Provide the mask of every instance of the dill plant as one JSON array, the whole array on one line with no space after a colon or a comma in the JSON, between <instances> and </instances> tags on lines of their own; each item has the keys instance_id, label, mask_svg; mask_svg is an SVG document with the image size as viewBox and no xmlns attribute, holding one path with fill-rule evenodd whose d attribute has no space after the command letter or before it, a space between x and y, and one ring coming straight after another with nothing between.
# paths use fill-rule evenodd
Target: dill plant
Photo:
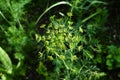
<instances>
[{"instance_id":1,"label":"dill plant","mask_svg":"<svg viewBox=\"0 0 120 80\"><path fill-rule=\"evenodd\" d=\"M38 67L37 72L47 80L51 79L60 80L95 80L100 79L100 77L105 75L105 73L101 72L99 72L99 69L95 66L93 61L94 55L92 54L94 51L99 52L101 52L101 48L98 40L93 37L96 33L96 30L100 29L98 27L102 26L104 23L104 21L99 24L101 25L96 25L96 21L94 24L94 20L95 18L98 22L96 15L97 16L100 14L104 13L105 9L103 10L100 8L96 8L102 4L107 4L103 2L96 0L92 1L86 0L74 0L76 1L71 1L70 8L71 6L71 10L68 14L67 12L67 16L61 13L60 13L63 17L58 19L54 16L53 15L50 19L50 24L44 24L39 27L45 29L45 34L43 35L36 34L36 40L38 41L42 48L39 49L40 62ZM49 8L40 16L40 18L36 21L38 22L39 20ZM97 45L97 48L94 48L94 45ZM90 9L94 7L94 10L92 10ZM43 73L44 71L45 73L45 74ZM102 16L104 15L99 15ZM75 19L73 18L76 17Z\"/></svg>"},{"instance_id":2,"label":"dill plant","mask_svg":"<svg viewBox=\"0 0 120 80\"><path fill-rule=\"evenodd\" d=\"M77 27L74 26L74 22L71 20L72 14L70 11L65 17L58 19L57 20L55 16L50 17L51 24L47 25L44 24L39 27L47 29L44 35L42 35L36 34L36 39L40 44L43 48L39 50L40 60L40 64L37 70L40 75L45 77L46 80L50 79L59 80L80 80L78 79L87 80L91 80L99 78L102 74L104 75L104 73L100 73L99 74L99 69L92 64L92 61L91 56L89 53L85 52L84 48L82 43L84 42L84 38L83 33L84 31L81 26ZM43 68L45 73L42 72L41 67ZM49 61L49 65L45 65L48 63Z\"/></svg>"}]
</instances>

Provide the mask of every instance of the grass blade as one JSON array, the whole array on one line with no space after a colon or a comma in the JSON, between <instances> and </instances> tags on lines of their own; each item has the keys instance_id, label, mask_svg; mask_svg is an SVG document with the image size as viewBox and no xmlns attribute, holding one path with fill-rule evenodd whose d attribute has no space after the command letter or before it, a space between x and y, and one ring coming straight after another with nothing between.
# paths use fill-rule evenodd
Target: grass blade
<instances>
[{"instance_id":1,"label":"grass blade","mask_svg":"<svg viewBox=\"0 0 120 80\"><path fill-rule=\"evenodd\" d=\"M56 3L51 6L44 11L39 17L36 22L36 25L45 13L46 13L51 9L59 5L63 5L64 4L71 6L72 6L69 2L63 1Z\"/></svg>"}]
</instances>

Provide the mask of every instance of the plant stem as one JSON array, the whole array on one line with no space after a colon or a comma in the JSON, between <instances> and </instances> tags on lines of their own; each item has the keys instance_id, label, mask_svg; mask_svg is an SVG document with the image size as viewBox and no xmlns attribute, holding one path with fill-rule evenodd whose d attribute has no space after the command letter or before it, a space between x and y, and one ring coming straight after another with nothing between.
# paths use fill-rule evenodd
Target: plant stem
<instances>
[{"instance_id":1,"label":"plant stem","mask_svg":"<svg viewBox=\"0 0 120 80\"><path fill-rule=\"evenodd\" d=\"M4 19L5 19L7 23L8 21L9 25L10 23L1 11L0 10L0 14L3 18Z\"/></svg>"},{"instance_id":2,"label":"plant stem","mask_svg":"<svg viewBox=\"0 0 120 80\"><path fill-rule=\"evenodd\" d=\"M102 10L100 10L98 11L86 18L81 21L81 23L84 23L93 17L100 13Z\"/></svg>"}]
</instances>

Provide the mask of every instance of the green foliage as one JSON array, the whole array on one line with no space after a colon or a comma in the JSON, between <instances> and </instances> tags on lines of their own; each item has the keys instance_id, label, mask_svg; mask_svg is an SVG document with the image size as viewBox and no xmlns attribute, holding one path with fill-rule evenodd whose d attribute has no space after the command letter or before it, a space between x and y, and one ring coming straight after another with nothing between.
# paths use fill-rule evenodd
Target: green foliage
<instances>
[{"instance_id":1,"label":"green foliage","mask_svg":"<svg viewBox=\"0 0 120 80\"><path fill-rule=\"evenodd\" d=\"M30 51L32 54L32 52L35 48L34 44L35 46L35 44L32 40L31 32L32 30L29 32L28 30L27 33L25 27L27 24L26 19L22 17L25 17L25 10L24 6L31 1L29 0L18 0L20 1L13 0L11 1L7 0L3 0L5 1L0 1L1 5L0 4L1 9L1 13L0 14L2 17L2 19L0 19L0 22L2 22L0 25L0 31L2 34L0 37L1 42L0 43L1 43L1 47L3 47L7 53L8 53L9 57L4 57L6 55L5 52L3 54L2 48L1 50L2 52L0 56L2 60L2 62L5 61L3 62L7 61L6 65L4 62L6 68L7 65L7 67L12 66L12 73L10 74L3 73L0 69L0 73L4 74L3 75L1 78L3 79L1 80L13 80L18 78L22 79L21 77L25 76L26 74L26 70L28 66L25 64L25 60L28 61L29 61L27 57L30 55ZM10 56L11 60L9 61L8 62ZM26 24L22 24L23 22L25 23L26 21ZM11 71L7 69L6 69L4 70ZM12 62L12 63L9 62L13 61ZM7 22L8 24L5 23ZM34 45L34 48L31 47L33 47ZM4 56L2 55L4 54ZM4 3L6 4L3 4Z\"/></svg>"},{"instance_id":2,"label":"green foliage","mask_svg":"<svg viewBox=\"0 0 120 80\"><path fill-rule=\"evenodd\" d=\"M5 13L10 15L10 16L14 21L15 22L19 21L22 17L22 16L24 13L24 8L23 8L26 4L30 2L30 0L18 0L20 1L12 0L13 1L7 0L2 1L4 0L0 0L1 4L0 2L1 6L1 10L3 11L7 11L9 13ZM4 4L4 5L3 6L3 4ZM7 15L7 17L8 17L8 16Z\"/></svg>"},{"instance_id":3,"label":"green foliage","mask_svg":"<svg viewBox=\"0 0 120 80\"><path fill-rule=\"evenodd\" d=\"M119 68L120 66L120 54L119 56L120 52L120 48L118 46L118 49L115 45L111 45L109 46L108 47L108 55L106 57L107 61L106 59L106 65L108 66L108 70L109 69Z\"/></svg>"},{"instance_id":4,"label":"green foliage","mask_svg":"<svg viewBox=\"0 0 120 80\"><path fill-rule=\"evenodd\" d=\"M115 45L113 40L114 35L107 36L111 34L108 32L109 28L105 26L108 15L108 10L104 7L107 3L103 2L103 0L68 0L64 1L58 0L43 0L45 1L39 0L38 1L32 0L0 0L0 57L0 78L3 80L34 80L32 79L41 80L99 80L103 80L102 76L109 75L109 71L115 70L120 68L120 47ZM120 73L116 73L118 77ZM56 10L58 9L64 9L62 10ZM42 13L43 9L45 11ZM42 14L38 16L41 12ZM47 17L50 18L51 19L47 19ZM42 22L39 21L44 21Z\"/></svg>"}]
</instances>

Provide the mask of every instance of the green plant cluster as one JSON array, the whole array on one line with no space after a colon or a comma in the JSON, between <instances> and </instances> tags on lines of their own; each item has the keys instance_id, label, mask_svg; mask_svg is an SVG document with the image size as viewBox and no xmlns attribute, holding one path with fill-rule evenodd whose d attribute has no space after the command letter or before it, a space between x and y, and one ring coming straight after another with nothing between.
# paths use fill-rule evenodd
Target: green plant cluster
<instances>
[{"instance_id":1,"label":"green plant cluster","mask_svg":"<svg viewBox=\"0 0 120 80\"><path fill-rule=\"evenodd\" d=\"M102 0L69 0L63 1L59 0L51 1L53 0L47 1L48 0L42 1L38 0L37 4L35 0L0 0L0 57L0 80L34 80L32 79L41 80L108 80L106 79L114 80L109 73L109 71L113 71L120 68L120 46L114 44L112 37L108 36L109 26L105 25L107 23L108 11L106 7L107 3ZM120 77L120 72L115 73L118 78ZM42 19L46 21L46 23L40 23ZM63 8L62 12L56 9L60 9L59 7ZM47 9L40 11L40 9L46 7ZM54 12L50 11L54 9ZM41 13L40 17L38 13ZM49 18L47 20L45 16Z\"/></svg>"},{"instance_id":2,"label":"green plant cluster","mask_svg":"<svg viewBox=\"0 0 120 80\"><path fill-rule=\"evenodd\" d=\"M92 57L88 52L83 46L84 46L84 39L82 26L78 27L73 26L74 23L71 20L72 14L70 11L65 18L56 19L55 16L50 17L51 23L47 26L44 24L39 27L47 29L45 34L41 36L37 34L36 35L36 40L41 43L41 44L43 48L39 51L40 59L40 65L38 69L37 70L39 73L40 74L46 77L45 80L53 79L58 80L62 79L69 80L73 79L74 80L80 79L84 80L89 79L96 79L105 74L97 72L100 71L94 66L96 65L92 65L91 60ZM45 65L49 62L50 65ZM51 67L54 67L52 71ZM51 71L49 72L49 69ZM40 70L43 69L45 70ZM54 75L56 76L53 76Z\"/></svg>"},{"instance_id":3,"label":"green plant cluster","mask_svg":"<svg viewBox=\"0 0 120 80\"><path fill-rule=\"evenodd\" d=\"M1 4L0 9L1 9L0 14L1 15L0 20L1 18L0 25L0 33L1 33L0 37L1 43L0 41L0 46L2 47L0 51L0 56L1 60L0 61L4 64L0 64L1 66L2 71L0 71L1 72L1 76L2 80L10 80L17 79L17 75L18 77L23 76L25 76L27 68L27 64L26 66L25 63L26 60L29 61L30 57L29 53L33 53L32 52L35 48L35 41L32 40L32 36L31 35L32 29L29 33L29 29L26 33L26 27L27 23L25 24L21 23L24 22L26 22L24 18L22 18L25 14L24 6L31 1L29 0L21 0L17 1L15 0L11 1L7 0L1 0L0 3Z\"/></svg>"}]
</instances>

